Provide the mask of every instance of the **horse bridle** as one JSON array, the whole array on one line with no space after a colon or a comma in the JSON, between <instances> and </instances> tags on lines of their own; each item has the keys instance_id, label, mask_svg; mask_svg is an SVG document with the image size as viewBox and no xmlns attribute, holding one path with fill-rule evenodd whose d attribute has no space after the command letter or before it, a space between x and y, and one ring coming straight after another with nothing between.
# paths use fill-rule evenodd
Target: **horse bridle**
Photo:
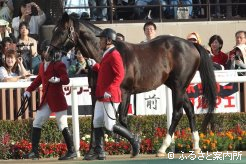
<instances>
[{"instance_id":1,"label":"horse bridle","mask_svg":"<svg viewBox=\"0 0 246 164\"><path fill-rule=\"evenodd\" d=\"M89 53L86 47L83 42L80 38L78 33L75 30L73 20L69 19L68 26L66 30L68 34L66 39L61 48L59 48L51 44L50 45L50 46L55 48L56 49L65 53L68 53L62 49L64 48L62 47L65 47L69 44L67 43L72 43L74 47L78 44L77 43L78 42L84 51L84 53L89 54ZM77 42L76 42L75 37L77 40Z\"/></svg>"},{"instance_id":2,"label":"horse bridle","mask_svg":"<svg viewBox=\"0 0 246 164\"><path fill-rule=\"evenodd\" d=\"M67 38L64 43L63 46L63 47L67 46L68 43L71 42L74 44L75 47L76 43L74 39L74 36L76 33L74 29L73 23L71 23L71 26L70 23L71 22L73 21L69 20L69 24L70 26L69 26L67 30L68 30L68 33Z\"/></svg>"}]
</instances>

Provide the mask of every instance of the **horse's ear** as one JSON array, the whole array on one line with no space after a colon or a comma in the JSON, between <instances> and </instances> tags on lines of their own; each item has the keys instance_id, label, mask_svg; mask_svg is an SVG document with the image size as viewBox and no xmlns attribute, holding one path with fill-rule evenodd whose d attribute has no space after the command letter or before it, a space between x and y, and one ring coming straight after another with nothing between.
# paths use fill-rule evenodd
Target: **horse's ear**
<instances>
[{"instance_id":1,"label":"horse's ear","mask_svg":"<svg viewBox=\"0 0 246 164\"><path fill-rule=\"evenodd\" d=\"M62 16L62 20L61 18L62 22L66 23L64 22L69 22L69 16L67 12L64 12Z\"/></svg>"}]
</instances>

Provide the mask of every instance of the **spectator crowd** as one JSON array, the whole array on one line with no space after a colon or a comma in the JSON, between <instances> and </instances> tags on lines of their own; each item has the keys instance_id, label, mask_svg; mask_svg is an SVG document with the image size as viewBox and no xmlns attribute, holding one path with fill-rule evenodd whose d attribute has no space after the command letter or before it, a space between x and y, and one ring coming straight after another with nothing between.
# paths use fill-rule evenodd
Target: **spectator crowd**
<instances>
[{"instance_id":1,"label":"spectator crowd","mask_svg":"<svg viewBox=\"0 0 246 164\"><path fill-rule=\"evenodd\" d=\"M82 19L89 19L92 21L105 21L109 20L111 16L117 20L128 19L126 20L137 19L157 19L161 17L167 19L179 19L202 18L206 18L209 14L211 18L238 18L246 16L245 8L246 4L242 4L238 5L237 3L246 3L242 0L115 0L111 1L103 0L80 0L76 1L70 0L64 0L64 4L65 10L69 13L74 12L79 14Z\"/></svg>"},{"instance_id":2,"label":"spectator crowd","mask_svg":"<svg viewBox=\"0 0 246 164\"><path fill-rule=\"evenodd\" d=\"M43 61L43 52L46 51L47 47L49 44L48 40L41 41L39 29L43 25L46 20L46 15L42 9L36 3L29 0L23 0L19 1L19 7L15 6L15 2L11 0L8 1L0 0L0 7L2 4L2 8L0 8L0 49L1 47L0 56L0 81L19 81L27 78L32 75L37 75L38 73L40 63ZM87 73L87 69L85 60L82 55L80 51L73 49L68 54L64 55L58 55L60 60L65 63L68 72L70 76L81 76ZM14 11L18 10L19 11L14 17Z\"/></svg>"}]
</instances>

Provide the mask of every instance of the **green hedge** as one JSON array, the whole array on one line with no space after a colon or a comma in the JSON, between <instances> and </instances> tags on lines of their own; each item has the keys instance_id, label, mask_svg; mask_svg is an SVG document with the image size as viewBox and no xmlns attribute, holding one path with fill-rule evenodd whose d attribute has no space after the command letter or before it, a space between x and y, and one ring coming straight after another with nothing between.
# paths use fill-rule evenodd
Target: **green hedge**
<instances>
[{"instance_id":1,"label":"green hedge","mask_svg":"<svg viewBox=\"0 0 246 164\"><path fill-rule=\"evenodd\" d=\"M138 133L141 136L151 137L155 132L155 127L162 127L166 128L166 115L161 115L157 116L129 116L128 120L129 122L129 127L134 133ZM0 136L5 134L9 135L11 140L16 141L23 139L29 139L30 141L31 135L32 120L24 120L10 121L6 121L0 120ZM214 116L213 123L215 131L227 130L234 128L239 123L244 131L246 128L246 113L234 113L232 114L215 114ZM48 143L52 142L57 143L62 141L62 134L58 130L57 124L55 119L51 119L46 122L42 130L42 141ZM81 117L79 121L80 131L80 138L86 134L90 134L91 117ZM177 129L183 129L189 127L188 119L185 114L179 123ZM197 127L200 130L201 123L205 115L196 115ZM72 119L69 117L68 121L70 129L72 130Z\"/></svg>"}]
</instances>

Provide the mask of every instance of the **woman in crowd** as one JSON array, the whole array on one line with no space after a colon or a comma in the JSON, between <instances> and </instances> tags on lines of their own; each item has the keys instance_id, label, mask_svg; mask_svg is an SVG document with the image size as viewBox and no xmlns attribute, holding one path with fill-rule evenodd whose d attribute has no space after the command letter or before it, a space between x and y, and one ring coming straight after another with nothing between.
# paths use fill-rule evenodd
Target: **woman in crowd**
<instances>
[{"instance_id":1,"label":"woman in crowd","mask_svg":"<svg viewBox=\"0 0 246 164\"><path fill-rule=\"evenodd\" d=\"M0 68L0 81L3 82L16 82L20 80L20 79L24 79L30 75L26 70L24 67L22 58L17 56L19 55L17 53L14 49L10 49L6 51L5 56L5 62L3 66L1 67Z\"/></svg>"},{"instance_id":2,"label":"woman in crowd","mask_svg":"<svg viewBox=\"0 0 246 164\"><path fill-rule=\"evenodd\" d=\"M223 52L221 50L223 46L223 42L222 38L218 35L214 35L210 37L208 45L210 46L212 55L212 61L221 65L225 67L226 67L226 64L228 59L228 55L227 55Z\"/></svg>"},{"instance_id":3,"label":"woman in crowd","mask_svg":"<svg viewBox=\"0 0 246 164\"><path fill-rule=\"evenodd\" d=\"M85 59L80 51L81 50L78 50L75 57L76 57L77 60L75 64L71 65L69 68L69 76L72 77L77 76L81 76L83 74L87 74L88 72L87 68L86 70L87 63L86 65L86 61Z\"/></svg>"},{"instance_id":4,"label":"woman in crowd","mask_svg":"<svg viewBox=\"0 0 246 164\"><path fill-rule=\"evenodd\" d=\"M13 18L12 23L12 27L14 30L14 34L16 38L18 37L19 33L19 26L21 22L27 22L30 27L30 36L31 36L37 40L40 38L38 38L39 34L39 29L41 25L45 22L46 18L45 14L36 3L32 2L30 3L23 3L21 6L19 16Z\"/></svg>"},{"instance_id":5,"label":"woman in crowd","mask_svg":"<svg viewBox=\"0 0 246 164\"><path fill-rule=\"evenodd\" d=\"M37 41L33 38L29 36L29 32L30 32L29 26L27 22L21 22L19 28L20 33L18 43L19 49L21 50L21 54L23 58L24 62L24 65L27 70L30 70L30 72L36 75L38 73L38 69L39 65L41 62L41 57L37 52Z\"/></svg>"},{"instance_id":6,"label":"woman in crowd","mask_svg":"<svg viewBox=\"0 0 246 164\"><path fill-rule=\"evenodd\" d=\"M196 43L201 45L201 39L200 35L196 32L192 32L188 34L186 39L189 41L193 43ZM216 63L218 62L213 62L214 71L215 70L222 70L224 67L220 64ZM208 53L212 59L213 56L211 51L206 48L208 52ZM222 44L223 46L223 41Z\"/></svg>"},{"instance_id":7,"label":"woman in crowd","mask_svg":"<svg viewBox=\"0 0 246 164\"><path fill-rule=\"evenodd\" d=\"M2 41L0 47L1 45L0 58L0 66L4 66L3 65L5 62L5 54L6 52L10 47L13 43L13 40L9 37L5 37Z\"/></svg>"}]
</instances>

